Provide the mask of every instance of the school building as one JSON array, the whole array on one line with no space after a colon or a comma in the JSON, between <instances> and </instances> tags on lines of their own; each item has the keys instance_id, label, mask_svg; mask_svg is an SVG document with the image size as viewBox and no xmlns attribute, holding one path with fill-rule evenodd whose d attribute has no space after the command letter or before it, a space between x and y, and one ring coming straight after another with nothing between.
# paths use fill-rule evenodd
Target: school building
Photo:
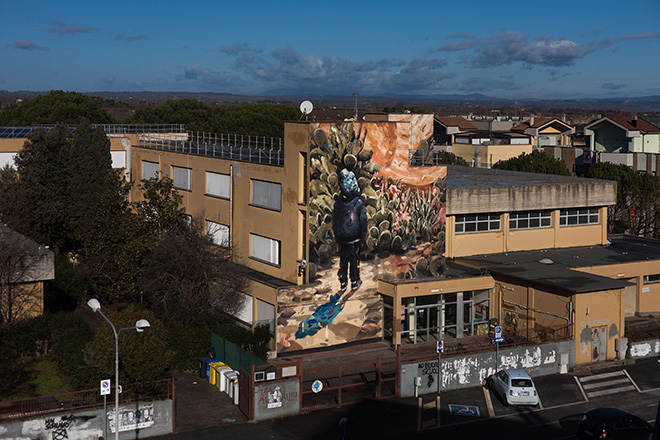
<instances>
[{"instance_id":1,"label":"school building","mask_svg":"<svg viewBox=\"0 0 660 440\"><path fill-rule=\"evenodd\" d=\"M137 127L107 126L114 163L132 181L168 175L182 195L187 215L204 217L207 229L218 245L231 247L234 262L247 268L252 283L248 292L240 292L245 306L235 318L249 326L269 324L275 335L272 345L273 355L385 338L395 345L487 336L492 319L503 325L505 337L534 341L554 336L574 339L576 364L615 358L614 341L625 334L625 316L660 314L660 242L628 236L607 237L608 209L616 203L616 182L455 166L416 166L415 155L434 137L434 115L404 114L358 122L286 122L283 140L186 132L180 126ZM338 276L340 247L333 234L333 204L340 195L337 179L344 168L356 176L367 218L367 233L359 253L361 286L341 291ZM4 137L0 128L0 161L8 162L26 139Z\"/></svg>"}]
</instances>

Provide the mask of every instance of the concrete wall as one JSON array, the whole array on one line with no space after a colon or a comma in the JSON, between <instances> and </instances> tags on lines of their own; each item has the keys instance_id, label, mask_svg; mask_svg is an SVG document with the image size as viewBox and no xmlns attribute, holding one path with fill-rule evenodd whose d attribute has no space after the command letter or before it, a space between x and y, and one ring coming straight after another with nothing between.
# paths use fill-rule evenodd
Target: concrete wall
<instances>
[{"instance_id":1,"label":"concrete wall","mask_svg":"<svg viewBox=\"0 0 660 440\"><path fill-rule=\"evenodd\" d=\"M296 378L276 381L269 381L260 385L255 384L254 395L253 399L254 405L254 420L256 421L300 414L300 381Z\"/></svg>"},{"instance_id":2,"label":"concrete wall","mask_svg":"<svg viewBox=\"0 0 660 440\"><path fill-rule=\"evenodd\" d=\"M560 372L560 362L563 354L568 361L565 367L569 368L575 364L574 354L575 350L573 341L561 341L535 346L518 347L511 349L501 349L496 357L495 346L491 352L452 357L441 357L441 372L442 390L455 389L483 385L487 376L496 372L495 364L497 359L499 368L521 368L526 370L532 377L553 374ZM415 396L415 377L421 377L421 385L418 390L419 394L431 393L437 391L438 360L427 361L402 364L401 379L401 397Z\"/></svg>"},{"instance_id":3,"label":"concrete wall","mask_svg":"<svg viewBox=\"0 0 660 440\"><path fill-rule=\"evenodd\" d=\"M653 339L655 340L641 341L637 342L629 343L629 358L641 358L652 357L660 355L660 339Z\"/></svg>"},{"instance_id":4,"label":"concrete wall","mask_svg":"<svg viewBox=\"0 0 660 440\"><path fill-rule=\"evenodd\" d=\"M51 414L20 421L7 421L0 424L0 437L4 440L55 440L59 439L80 440L95 440L103 436L103 426L104 422L103 409L96 410ZM119 438L125 440L150 437L172 433L172 421L173 407L171 399L149 403L137 403L130 405L120 406L119 410L121 419ZM114 406L108 401L108 438L114 438ZM133 415L135 421L129 422L129 414ZM138 412L143 415L135 418Z\"/></svg>"}]
</instances>

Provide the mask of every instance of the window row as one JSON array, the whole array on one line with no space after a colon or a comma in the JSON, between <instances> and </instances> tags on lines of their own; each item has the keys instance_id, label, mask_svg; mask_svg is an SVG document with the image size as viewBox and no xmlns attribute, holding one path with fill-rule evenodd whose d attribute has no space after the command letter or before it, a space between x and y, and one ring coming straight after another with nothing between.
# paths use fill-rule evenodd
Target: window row
<instances>
[{"instance_id":1,"label":"window row","mask_svg":"<svg viewBox=\"0 0 660 440\"><path fill-rule=\"evenodd\" d=\"M279 267L281 258L280 249L280 241L259 235L255 234L250 234L250 257ZM220 246L230 246L230 230L229 226L208 220L206 221L207 233L212 239L214 243Z\"/></svg>"},{"instance_id":2,"label":"window row","mask_svg":"<svg viewBox=\"0 0 660 440\"><path fill-rule=\"evenodd\" d=\"M455 216L455 233L485 232L501 231L501 214L468 214ZM550 228L552 224L551 218L552 214L552 210L539 210L535 211L528 211L514 212L509 215L509 230L518 230L544 228ZM560 210L560 226L590 225L599 223L599 208L576 208L574 209L564 209Z\"/></svg>"},{"instance_id":3,"label":"window row","mask_svg":"<svg viewBox=\"0 0 660 440\"><path fill-rule=\"evenodd\" d=\"M254 179L250 179L250 204L259 207L279 211L282 209L282 185L279 183ZM206 171L206 189L205 194L214 197L226 199L231 199L231 178L229 174L218 173ZM188 191L192 191L192 168L173 166L171 167L173 184L175 188ZM142 160L142 179L146 180L159 177L159 163Z\"/></svg>"}]
</instances>

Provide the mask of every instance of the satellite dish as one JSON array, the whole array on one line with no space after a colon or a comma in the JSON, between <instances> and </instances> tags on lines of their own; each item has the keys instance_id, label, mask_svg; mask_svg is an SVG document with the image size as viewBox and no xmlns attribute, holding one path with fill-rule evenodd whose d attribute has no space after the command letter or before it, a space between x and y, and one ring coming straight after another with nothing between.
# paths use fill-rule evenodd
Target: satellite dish
<instances>
[{"instance_id":1,"label":"satellite dish","mask_svg":"<svg viewBox=\"0 0 660 440\"><path fill-rule=\"evenodd\" d=\"M313 105L311 101L307 100L304 100L300 105L300 110L305 116L311 113L313 109Z\"/></svg>"}]
</instances>

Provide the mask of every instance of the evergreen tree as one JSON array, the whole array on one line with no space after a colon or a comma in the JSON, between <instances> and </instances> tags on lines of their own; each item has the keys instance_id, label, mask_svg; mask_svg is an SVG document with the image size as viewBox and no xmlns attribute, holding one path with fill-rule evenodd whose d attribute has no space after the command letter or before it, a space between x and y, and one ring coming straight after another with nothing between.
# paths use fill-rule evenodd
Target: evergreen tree
<instances>
[{"instance_id":1,"label":"evergreen tree","mask_svg":"<svg viewBox=\"0 0 660 440\"><path fill-rule=\"evenodd\" d=\"M14 160L18 176L13 187L15 205L1 205L3 219L13 228L42 244L53 246L55 250L64 249L68 240L67 201L68 174L72 171L68 168L69 150L71 139L71 132L66 126L57 125L52 131L39 130L30 135L23 147L17 154Z\"/></svg>"},{"instance_id":2,"label":"evergreen tree","mask_svg":"<svg viewBox=\"0 0 660 440\"><path fill-rule=\"evenodd\" d=\"M68 200L67 202L69 227L71 231L69 248L80 249L90 234L99 223L99 216L104 218L107 213L102 209L107 193L114 194L114 180L110 150L110 142L101 126L93 130L88 120L83 119L76 129L69 151L67 165L68 170L67 179Z\"/></svg>"},{"instance_id":3,"label":"evergreen tree","mask_svg":"<svg viewBox=\"0 0 660 440\"><path fill-rule=\"evenodd\" d=\"M113 118L100 108L99 104L95 99L76 92L52 91L48 94L25 100L21 103L0 113L0 126L19 126L65 124L77 124L83 116L88 119L94 124L108 124L114 122Z\"/></svg>"},{"instance_id":4,"label":"evergreen tree","mask_svg":"<svg viewBox=\"0 0 660 440\"><path fill-rule=\"evenodd\" d=\"M524 153L519 156L503 161L498 161L492 168L498 169L516 171L537 173L570 176L571 174L564 162L538 150L533 150L531 154Z\"/></svg>"}]
</instances>

